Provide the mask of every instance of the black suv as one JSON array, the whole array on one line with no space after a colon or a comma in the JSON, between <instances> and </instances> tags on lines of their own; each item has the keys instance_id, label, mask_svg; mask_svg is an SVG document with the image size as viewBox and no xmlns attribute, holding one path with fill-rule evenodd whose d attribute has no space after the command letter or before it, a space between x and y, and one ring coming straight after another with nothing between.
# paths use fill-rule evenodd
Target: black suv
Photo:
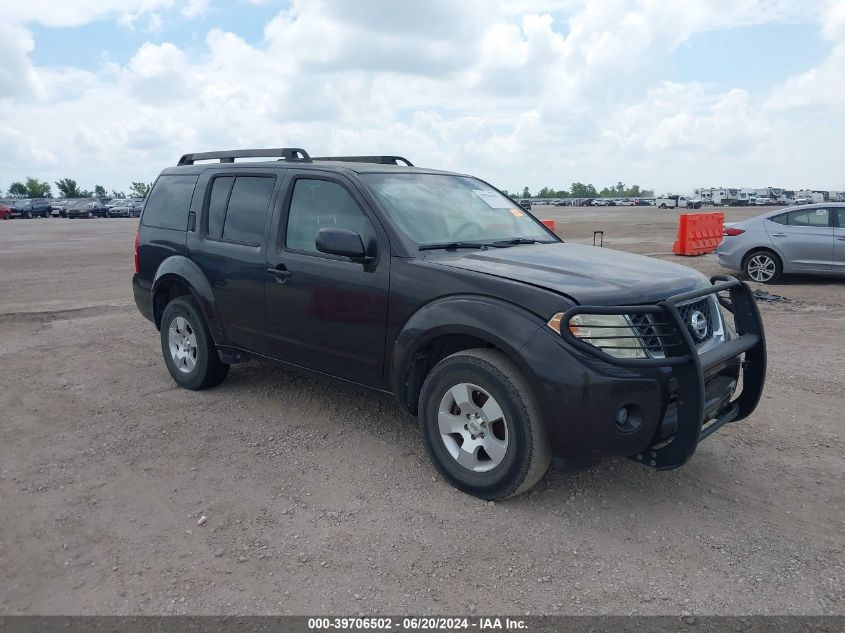
<instances>
[{"instance_id":1,"label":"black suv","mask_svg":"<svg viewBox=\"0 0 845 633\"><path fill-rule=\"evenodd\" d=\"M748 416L756 407L764 384L766 357L762 321L747 285L724 275L709 280L690 268L628 253L564 242L520 206L484 181L468 176L415 167L399 156L312 157L299 148L187 154L160 174L147 200L136 237L133 288L138 309L159 328L163 356L174 381L191 390L219 385L232 364L253 357L391 394L406 411L417 416L430 457L443 476L461 490L491 500L527 491L544 473L553 457L579 462L612 455L624 455L660 470L678 467L689 459L701 439L725 424ZM240 158L277 158L266 162L235 162Z\"/></svg>"}]
</instances>

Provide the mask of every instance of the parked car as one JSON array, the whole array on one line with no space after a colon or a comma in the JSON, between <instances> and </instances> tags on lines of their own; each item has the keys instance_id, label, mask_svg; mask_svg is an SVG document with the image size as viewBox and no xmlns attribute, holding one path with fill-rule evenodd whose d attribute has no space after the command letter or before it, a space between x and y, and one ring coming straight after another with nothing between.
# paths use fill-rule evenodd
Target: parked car
<instances>
[{"instance_id":1,"label":"parked car","mask_svg":"<svg viewBox=\"0 0 845 633\"><path fill-rule=\"evenodd\" d=\"M794 204L797 205L805 205L810 204L812 203L812 199L808 197L804 196L799 196L801 197L796 197L794 200Z\"/></svg>"},{"instance_id":2,"label":"parked car","mask_svg":"<svg viewBox=\"0 0 845 633\"><path fill-rule=\"evenodd\" d=\"M67 208L67 217L72 219L75 218L82 218L105 217L106 212L106 208L99 200L93 199L80 199L75 201Z\"/></svg>"},{"instance_id":3,"label":"parked car","mask_svg":"<svg viewBox=\"0 0 845 633\"><path fill-rule=\"evenodd\" d=\"M74 201L71 199L59 198L61 199L57 199L51 200L51 215L54 217L66 217L67 207Z\"/></svg>"},{"instance_id":4,"label":"parked car","mask_svg":"<svg viewBox=\"0 0 845 633\"><path fill-rule=\"evenodd\" d=\"M597 198L592 200L591 205L594 206L613 206L612 201L607 199L601 198Z\"/></svg>"},{"instance_id":5,"label":"parked car","mask_svg":"<svg viewBox=\"0 0 845 633\"><path fill-rule=\"evenodd\" d=\"M0 220L10 220L13 216L13 206L14 202L10 200L0 199Z\"/></svg>"},{"instance_id":6,"label":"parked car","mask_svg":"<svg viewBox=\"0 0 845 633\"><path fill-rule=\"evenodd\" d=\"M49 201L44 198L29 198L17 200L12 207L12 217L18 217L28 219L37 217L46 218L50 216L51 209Z\"/></svg>"},{"instance_id":7,"label":"parked car","mask_svg":"<svg viewBox=\"0 0 845 633\"><path fill-rule=\"evenodd\" d=\"M754 204L757 206L775 206L775 200L769 197L765 197L761 196L756 198Z\"/></svg>"},{"instance_id":8,"label":"parked car","mask_svg":"<svg viewBox=\"0 0 845 633\"><path fill-rule=\"evenodd\" d=\"M113 199L106 205L106 211L105 213L106 217L131 217L131 213L133 206L132 200L126 199Z\"/></svg>"},{"instance_id":9,"label":"parked car","mask_svg":"<svg viewBox=\"0 0 845 633\"><path fill-rule=\"evenodd\" d=\"M731 270L743 272L756 282L767 283L777 282L783 274L798 273L825 275L845 275L845 203L824 203L775 210L750 219L725 225L723 239L716 252L719 264Z\"/></svg>"},{"instance_id":10,"label":"parked car","mask_svg":"<svg viewBox=\"0 0 845 633\"><path fill-rule=\"evenodd\" d=\"M686 266L609 249L566 243L489 184L469 176L417 168L397 157L311 158L304 149L285 149L187 154L158 177L147 200L136 235L133 292L138 309L158 328L164 363L177 384L190 390L211 387L223 381L231 363L254 358L392 395L403 409L417 417L428 453L442 477L461 490L485 499L502 499L528 490L545 472L553 456L574 459L624 454L660 470L678 467L688 460L700 440L721 426L751 414L761 395L765 371L765 344L760 316L748 286L725 275L711 280ZM731 293L724 309L737 311L739 332L732 330L716 296L720 292ZM238 163L235 159L263 157L269 161Z\"/></svg>"},{"instance_id":11,"label":"parked car","mask_svg":"<svg viewBox=\"0 0 845 633\"><path fill-rule=\"evenodd\" d=\"M532 207L532 201L528 199L523 199L519 201L519 205L523 208L530 211Z\"/></svg>"},{"instance_id":12,"label":"parked car","mask_svg":"<svg viewBox=\"0 0 845 633\"><path fill-rule=\"evenodd\" d=\"M130 217L140 217L143 208L144 202L144 198L130 198Z\"/></svg>"},{"instance_id":13,"label":"parked car","mask_svg":"<svg viewBox=\"0 0 845 633\"><path fill-rule=\"evenodd\" d=\"M686 208L699 209L702 205L702 199L697 197L695 198L689 198L685 196L671 194L661 198L657 198L655 202L659 208L663 209L670 208Z\"/></svg>"},{"instance_id":14,"label":"parked car","mask_svg":"<svg viewBox=\"0 0 845 633\"><path fill-rule=\"evenodd\" d=\"M614 200L616 206L635 206L635 201L629 198L620 198Z\"/></svg>"}]
</instances>

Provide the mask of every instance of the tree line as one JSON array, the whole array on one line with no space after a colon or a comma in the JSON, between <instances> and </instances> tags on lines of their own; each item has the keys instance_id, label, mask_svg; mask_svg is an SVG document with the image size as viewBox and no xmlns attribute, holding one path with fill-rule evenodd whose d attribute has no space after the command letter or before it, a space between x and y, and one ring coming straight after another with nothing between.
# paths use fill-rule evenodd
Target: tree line
<instances>
[{"instance_id":1,"label":"tree line","mask_svg":"<svg viewBox=\"0 0 845 633\"><path fill-rule=\"evenodd\" d=\"M520 195L518 192L510 193L506 190L502 191L511 197L532 198L589 198L612 197L630 197L635 198L642 197L646 198L655 196L653 190L641 189L639 185L626 186L623 182L619 181L616 186L605 187L599 191L591 184L586 184L579 182L573 182L568 190L556 190L550 187L544 187L535 194L531 193L529 187L525 187Z\"/></svg>"},{"instance_id":2,"label":"tree line","mask_svg":"<svg viewBox=\"0 0 845 633\"><path fill-rule=\"evenodd\" d=\"M132 197L145 198L152 186L152 183L132 182L130 186L128 196L123 190L112 190L110 195L102 185L96 185L93 190L81 189L76 180L69 178L64 178L54 182L61 198L121 198ZM7 191L7 195L12 198L53 198L51 183L35 178L27 177L24 182L12 182Z\"/></svg>"}]
</instances>

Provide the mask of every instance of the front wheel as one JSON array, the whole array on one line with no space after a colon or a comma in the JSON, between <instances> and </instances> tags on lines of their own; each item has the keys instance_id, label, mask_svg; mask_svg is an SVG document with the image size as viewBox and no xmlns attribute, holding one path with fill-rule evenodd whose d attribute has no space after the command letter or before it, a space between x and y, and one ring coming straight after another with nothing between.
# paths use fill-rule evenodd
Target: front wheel
<instances>
[{"instance_id":1,"label":"front wheel","mask_svg":"<svg viewBox=\"0 0 845 633\"><path fill-rule=\"evenodd\" d=\"M501 499L517 495L528 490L544 475L552 459L551 450L530 385L516 366L502 352L486 349L473 349L456 353L440 361L427 376L421 390L419 406L419 421L429 455L437 469L452 485L465 492L484 499Z\"/></svg>"},{"instance_id":2,"label":"front wheel","mask_svg":"<svg viewBox=\"0 0 845 633\"><path fill-rule=\"evenodd\" d=\"M765 250L759 250L751 253L746 257L744 265L744 271L752 281L763 283L773 283L779 280L782 275L782 263L779 257L771 251Z\"/></svg>"},{"instance_id":3,"label":"front wheel","mask_svg":"<svg viewBox=\"0 0 845 633\"><path fill-rule=\"evenodd\" d=\"M217 353L216 347L207 329L204 319L193 300L185 296L174 299L166 306L161 320L160 333L162 353L171 376L182 387L193 390L197 390L215 386L221 383L228 373L229 365L221 361Z\"/></svg>"}]
</instances>

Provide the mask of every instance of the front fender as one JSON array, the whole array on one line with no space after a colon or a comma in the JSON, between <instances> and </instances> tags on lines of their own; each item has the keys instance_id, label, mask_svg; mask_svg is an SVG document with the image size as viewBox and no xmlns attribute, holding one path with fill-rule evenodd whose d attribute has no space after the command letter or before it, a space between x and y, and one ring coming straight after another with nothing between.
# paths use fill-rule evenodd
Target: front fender
<instances>
[{"instance_id":1,"label":"front fender","mask_svg":"<svg viewBox=\"0 0 845 633\"><path fill-rule=\"evenodd\" d=\"M422 307L409 318L398 335L392 353L390 369L390 382L393 392L401 403L407 402L406 385L407 373L418 351L429 342L442 335L461 334L474 336L487 342L500 349L509 357L530 377L533 372L520 353L521 348L543 325L535 315L517 306L494 298L472 295L455 295L439 299Z\"/></svg>"},{"instance_id":2,"label":"front fender","mask_svg":"<svg viewBox=\"0 0 845 633\"><path fill-rule=\"evenodd\" d=\"M151 289L152 303L153 307L157 290L164 284L173 281L177 281L186 285L202 311L213 339L218 345L226 343L225 335L219 315L217 306L211 286L200 268L191 260L183 256L174 255L166 259L159 267L155 274ZM159 317L156 316L156 326L160 328Z\"/></svg>"}]
</instances>

